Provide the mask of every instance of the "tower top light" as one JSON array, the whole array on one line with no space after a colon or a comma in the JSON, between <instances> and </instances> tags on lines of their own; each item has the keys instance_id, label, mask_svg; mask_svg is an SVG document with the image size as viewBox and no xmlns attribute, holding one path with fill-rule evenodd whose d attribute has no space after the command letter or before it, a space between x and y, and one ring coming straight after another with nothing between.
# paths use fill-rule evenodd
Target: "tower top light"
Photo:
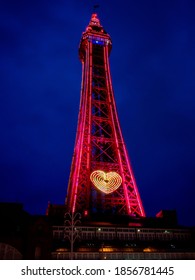
<instances>
[{"instance_id":1,"label":"tower top light","mask_svg":"<svg viewBox=\"0 0 195 280\"><path fill-rule=\"evenodd\" d=\"M106 34L105 30L104 30L102 25L101 24L99 19L97 13L92 13L90 21L87 27L86 28L85 32L91 32L100 33L98 32L105 34Z\"/></svg>"},{"instance_id":2,"label":"tower top light","mask_svg":"<svg viewBox=\"0 0 195 280\"><path fill-rule=\"evenodd\" d=\"M109 34L106 32L101 24L99 19L97 13L92 13L90 21L84 32L83 31L79 47L79 56L81 61L83 62L84 60L85 55L86 51L86 48L88 48L88 42L92 42L92 44L99 44L103 46L104 45L108 45L108 54L110 54L112 47L112 42Z\"/></svg>"},{"instance_id":3,"label":"tower top light","mask_svg":"<svg viewBox=\"0 0 195 280\"><path fill-rule=\"evenodd\" d=\"M98 17L97 13L93 13L91 17L91 19L89 25L102 27L100 23L100 21Z\"/></svg>"}]
</instances>

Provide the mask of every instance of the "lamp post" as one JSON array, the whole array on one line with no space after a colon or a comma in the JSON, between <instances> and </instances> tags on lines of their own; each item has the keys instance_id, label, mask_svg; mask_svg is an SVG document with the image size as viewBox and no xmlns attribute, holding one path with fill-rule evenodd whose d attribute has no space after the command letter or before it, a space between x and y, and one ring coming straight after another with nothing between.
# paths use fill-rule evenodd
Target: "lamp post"
<instances>
[{"instance_id":1,"label":"lamp post","mask_svg":"<svg viewBox=\"0 0 195 280\"><path fill-rule=\"evenodd\" d=\"M81 220L81 215L80 213L76 213L66 212L64 216L65 221L64 222L64 238L68 238L70 242L71 247L71 251L70 258L72 260L74 256L74 243L77 238L78 238L79 232L80 231L76 230L75 226L81 223L80 218Z\"/></svg>"}]
</instances>

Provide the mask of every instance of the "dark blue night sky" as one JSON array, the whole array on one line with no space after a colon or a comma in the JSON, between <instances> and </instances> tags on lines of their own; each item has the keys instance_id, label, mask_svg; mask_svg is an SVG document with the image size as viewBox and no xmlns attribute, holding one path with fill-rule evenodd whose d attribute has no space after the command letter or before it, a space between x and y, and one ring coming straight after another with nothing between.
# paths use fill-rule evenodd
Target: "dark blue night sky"
<instances>
[{"instance_id":1,"label":"dark blue night sky","mask_svg":"<svg viewBox=\"0 0 195 280\"><path fill-rule=\"evenodd\" d=\"M195 66L195 0L126 0L106 1L100 0L98 14L104 28L112 36L113 46L110 58L113 83L119 116L124 136L143 203L148 216L154 216L160 209L177 209L180 225L195 225ZM0 202L22 202L26 210L33 214L45 214L48 201L55 204L64 204L76 132L80 96L81 74L81 64L78 58L78 46L82 34L89 22L95 1L63 0L1 0L0 9L0 125L1 129L0 142Z\"/></svg>"}]
</instances>

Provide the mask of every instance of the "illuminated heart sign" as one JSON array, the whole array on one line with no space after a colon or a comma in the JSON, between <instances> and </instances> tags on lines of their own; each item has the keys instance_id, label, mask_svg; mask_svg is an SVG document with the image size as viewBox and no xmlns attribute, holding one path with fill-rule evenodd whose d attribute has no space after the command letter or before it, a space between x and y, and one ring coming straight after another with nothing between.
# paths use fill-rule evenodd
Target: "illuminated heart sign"
<instances>
[{"instance_id":1,"label":"illuminated heart sign","mask_svg":"<svg viewBox=\"0 0 195 280\"><path fill-rule=\"evenodd\" d=\"M90 176L90 178L95 187L106 194L112 193L113 192L119 188L122 182L122 178L121 177L118 173L114 172L110 172L106 173L106 172L99 170L95 170L97 171L92 172Z\"/></svg>"}]
</instances>

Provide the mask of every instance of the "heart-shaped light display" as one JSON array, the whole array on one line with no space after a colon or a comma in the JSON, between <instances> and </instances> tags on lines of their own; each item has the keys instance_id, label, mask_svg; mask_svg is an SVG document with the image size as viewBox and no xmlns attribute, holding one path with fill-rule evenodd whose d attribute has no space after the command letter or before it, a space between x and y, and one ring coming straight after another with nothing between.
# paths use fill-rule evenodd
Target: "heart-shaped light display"
<instances>
[{"instance_id":1,"label":"heart-shaped light display","mask_svg":"<svg viewBox=\"0 0 195 280\"><path fill-rule=\"evenodd\" d=\"M122 182L122 179L120 175L116 172L110 172L106 173L106 172L100 170L96 170L91 173L90 178L94 186L106 194L112 193L113 192L119 188Z\"/></svg>"}]
</instances>

